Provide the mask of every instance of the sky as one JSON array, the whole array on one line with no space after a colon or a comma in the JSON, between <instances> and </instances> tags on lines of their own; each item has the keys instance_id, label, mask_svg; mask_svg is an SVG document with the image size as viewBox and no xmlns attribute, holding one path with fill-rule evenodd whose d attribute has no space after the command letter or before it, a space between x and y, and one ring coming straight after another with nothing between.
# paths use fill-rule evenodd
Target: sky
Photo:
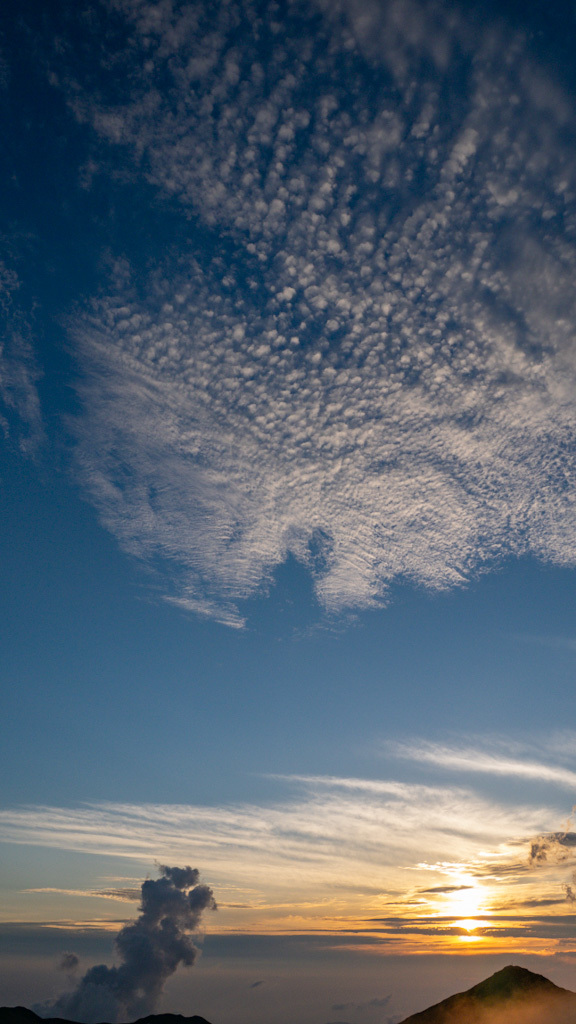
<instances>
[{"instance_id":1,"label":"sky","mask_svg":"<svg viewBox=\"0 0 576 1024\"><path fill-rule=\"evenodd\" d=\"M77 1021L132 1020L141 1010L201 1014L214 1024L392 1024L513 961L576 991L576 624L576 69L576 8L569 2L390 0L5 0L0 13L0 240L1 751L0 1004L68 1011Z\"/></svg>"}]
</instances>

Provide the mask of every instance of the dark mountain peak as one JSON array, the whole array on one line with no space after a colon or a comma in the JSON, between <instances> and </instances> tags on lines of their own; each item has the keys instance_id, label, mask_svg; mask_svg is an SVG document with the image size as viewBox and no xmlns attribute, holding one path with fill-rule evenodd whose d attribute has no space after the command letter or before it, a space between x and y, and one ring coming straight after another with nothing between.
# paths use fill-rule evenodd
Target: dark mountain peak
<instances>
[{"instance_id":1,"label":"dark mountain peak","mask_svg":"<svg viewBox=\"0 0 576 1024\"><path fill-rule=\"evenodd\" d=\"M510 1019L515 1024L568 1024L576 1024L576 994L557 986L543 976L516 965L509 965L465 992L458 993L423 1011L406 1018L401 1024L477 1024L501 1024L508 1016L510 1009L514 1011Z\"/></svg>"},{"instance_id":2,"label":"dark mountain peak","mask_svg":"<svg viewBox=\"0 0 576 1024\"><path fill-rule=\"evenodd\" d=\"M487 1001L511 998L524 993L545 994L564 993L568 991L557 986L546 977L516 965L509 965L478 984L469 990L466 995L481 1000Z\"/></svg>"},{"instance_id":3,"label":"dark mountain peak","mask_svg":"<svg viewBox=\"0 0 576 1024\"><path fill-rule=\"evenodd\" d=\"M22 1006L14 1007L0 1007L0 1024L37 1024L41 1019L31 1010Z\"/></svg>"},{"instance_id":4,"label":"dark mountain peak","mask_svg":"<svg viewBox=\"0 0 576 1024\"><path fill-rule=\"evenodd\" d=\"M61 1018L41 1018L35 1013L25 1007L0 1007L0 1024L75 1024ZM210 1024L207 1020L199 1015L185 1016L178 1014L164 1013L166 1014L149 1015L138 1020L135 1024Z\"/></svg>"}]
</instances>

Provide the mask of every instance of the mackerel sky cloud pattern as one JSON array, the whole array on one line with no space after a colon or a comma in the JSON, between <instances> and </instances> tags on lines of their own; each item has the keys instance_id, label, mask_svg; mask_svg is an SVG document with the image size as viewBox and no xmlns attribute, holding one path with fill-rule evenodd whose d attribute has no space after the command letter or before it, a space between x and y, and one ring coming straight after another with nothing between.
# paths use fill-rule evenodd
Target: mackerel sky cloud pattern
<instances>
[{"instance_id":1,"label":"mackerel sky cloud pattern","mask_svg":"<svg viewBox=\"0 0 576 1024\"><path fill-rule=\"evenodd\" d=\"M527 552L558 564L573 565L576 553L574 444L575 174L572 102L546 70L535 66L527 39L500 24L476 26L447 5L419 3L260 4L234 1L209 5L109 0L110 22L123 27L99 91L61 80L77 117L124 156L132 179L153 186L152 196L178 206L187 241L143 270L121 259L89 316L79 314L72 329L81 354L83 412L77 423L80 471L104 522L125 548L163 571L167 599L236 626L244 620L239 602L267 584L289 553L311 568L318 600L331 613L378 604L395 578L434 588L452 587L494 560Z\"/></svg>"}]
</instances>

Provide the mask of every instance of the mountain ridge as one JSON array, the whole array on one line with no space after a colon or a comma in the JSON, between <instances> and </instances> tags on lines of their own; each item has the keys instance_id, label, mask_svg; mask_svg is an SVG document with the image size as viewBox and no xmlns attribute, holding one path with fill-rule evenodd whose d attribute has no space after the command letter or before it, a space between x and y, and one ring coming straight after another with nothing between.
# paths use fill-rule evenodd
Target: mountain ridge
<instances>
[{"instance_id":1,"label":"mountain ridge","mask_svg":"<svg viewBox=\"0 0 576 1024\"><path fill-rule=\"evenodd\" d=\"M78 1024L69 1019L54 1017L47 1018L41 1017L33 1011L23 1006L15 1007L0 1007L0 1024ZM206 1019L198 1015L186 1016L181 1014L165 1013L147 1015L137 1020L133 1024L211 1024ZM100 1024L107 1024L107 1022L100 1022Z\"/></svg>"},{"instance_id":2,"label":"mountain ridge","mask_svg":"<svg viewBox=\"0 0 576 1024\"><path fill-rule=\"evenodd\" d=\"M558 986L544 976L515 965L509 965L465 991L457 993L431 1006L404 1019L400 1024L576 1024L576 993ZM25 1007L0 1007L0 1024L77 1024L67 1019L57 1017L43 1018ZM133 1024L210 1024L207 1020L199 1015L187 1016L181 1014L159 1013L140 1018Z\"/></svg>"},{"instance_id":3,"label":"mountain ridge","mask_svg":"<svg viewBox=\"0 0 576 1024\"><path fill-rule=\"evenodd\" d=\"M431 1006L404 1019L400 1024L576 1024L576 993L558 986L544 976L515 965L509 965L466 991L457 993Z\"/></svg>"}]
</instances>

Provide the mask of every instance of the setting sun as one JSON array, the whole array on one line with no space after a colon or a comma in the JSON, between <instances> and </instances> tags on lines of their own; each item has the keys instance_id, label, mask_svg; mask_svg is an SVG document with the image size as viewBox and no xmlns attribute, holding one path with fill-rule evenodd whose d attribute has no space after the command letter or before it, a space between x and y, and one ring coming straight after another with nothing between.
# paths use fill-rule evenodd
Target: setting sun
<instances>
[{"instance_id":1,"label":"setting sun","mask_svg":"<svg viewBox=\"0 0 576 1024\"><path fill-rule=\"evenodd\" d=\"M473 919L480 911L485 914L484 905L486 898L486 890L471 883L470 885L446 894L443 913L453 914L456 919L462 917ZM466 923L460 922L463 927L470 923L468 919ZM473 927L477 926L474 922Z\"/></svg>"}]
</instances>

